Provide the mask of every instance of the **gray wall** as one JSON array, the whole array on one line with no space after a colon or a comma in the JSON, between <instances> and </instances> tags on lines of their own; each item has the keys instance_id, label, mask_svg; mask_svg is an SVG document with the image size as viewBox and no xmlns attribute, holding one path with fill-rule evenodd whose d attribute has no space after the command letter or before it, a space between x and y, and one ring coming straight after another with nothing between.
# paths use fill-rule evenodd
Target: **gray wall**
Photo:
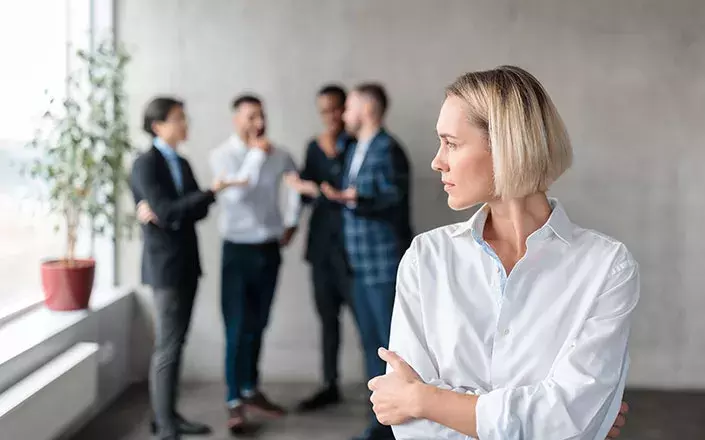
<instances>
[{"instance_id":1,"label":"gray wall","mask_svg":"<svg viewBox=\"0 0 705 440\"><path fill-rule=\"evenodd\" d=\"M429 163L436 147L434 128L444 86L462 72L509 63L524 66L540 77L563 114L575 143L575 167L555 185L553 193L561 198L575 222L603 231L626 242L641 264L643 292L633 329L631 385L660 387L705 387L705 302L700 275L705 264L705 213L703 160L705 97L705 3L701 0L632 0L432 1L412 0L360 1L338 0L219 1L124 0L119 3L119 33L135 55L129 78L131 116L136 130L143 104L156 93L173 93L185 98L193 125L186 152L203 184L209 183L207 152L230 133L228 103L235 94L249 89L262 95L267 102L272 136L301 160L306 139L319 129L313 101L316 89L326 81L337 80L349 86L367 78L385 82L393 100L388 125L405 143L415 166L415 221L419 231L464 217L450 212ZM318 377L318 335L306 265L301 260L301 236L287 252L264 358L265 377L312 380ZM223 342L218 303L219 244L214 215L200 226L202 257L207 274L203 279L186 360L186 373L194 379L220 378ZM345 335L345 380L362 378L357 340L348 319ZM124 280L137 282L139 255L136 243L123 248Z\"/></svg>"}]
</instances>

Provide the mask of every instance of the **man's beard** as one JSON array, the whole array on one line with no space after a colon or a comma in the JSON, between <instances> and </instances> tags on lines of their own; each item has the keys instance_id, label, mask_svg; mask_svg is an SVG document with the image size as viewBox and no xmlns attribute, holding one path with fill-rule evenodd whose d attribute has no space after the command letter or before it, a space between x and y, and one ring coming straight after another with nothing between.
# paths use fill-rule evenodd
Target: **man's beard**
<instances>
[{"instance_id":1,"label":"man's beard","mask_svg":"<svg viewBox=\"0 0 705 440\"><path fill-rule=\"evenodd\" d=\"M349 134L353 136L357 136L361 127L361 124L356 124L354 125L350 124L346 124L345 127L345 131Z\"/></svg>"}]
</instances>

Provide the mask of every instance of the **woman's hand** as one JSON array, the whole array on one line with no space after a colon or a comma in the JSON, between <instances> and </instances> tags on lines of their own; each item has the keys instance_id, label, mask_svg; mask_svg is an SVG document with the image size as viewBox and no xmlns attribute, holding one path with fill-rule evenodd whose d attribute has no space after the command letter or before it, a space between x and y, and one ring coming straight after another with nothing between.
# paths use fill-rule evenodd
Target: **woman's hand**
<instances>
[{"instance_id":1,"label":"woman's hand","mask_svg":"<svg viewBox=\"0 0 705 440\"><path fill-rule=\"evenodd\" d=\"M621 435L621 429L626 425L626 415L629 411L629 407L627 403L623 401L621 404L619 413L611 429L608 434L607 440L615 439Z\"/></svg>"},{"instance_id":2,"label":"woman's hand","mask_svg":"<svg viewBox=\"0 0 705 440\"><path fill-rule=\"evenodd\" d=\"M418 374L400 357L395 353L380 347L378 351L379 356L392 367L392 371L382 376L375 377L368 382L368 387L372 392L371 401L373 405L373 409L379 422L385 425L399 425L416 418L420 417L422 400L420 395L426 386Z\"/></svg>"}]
</instances>

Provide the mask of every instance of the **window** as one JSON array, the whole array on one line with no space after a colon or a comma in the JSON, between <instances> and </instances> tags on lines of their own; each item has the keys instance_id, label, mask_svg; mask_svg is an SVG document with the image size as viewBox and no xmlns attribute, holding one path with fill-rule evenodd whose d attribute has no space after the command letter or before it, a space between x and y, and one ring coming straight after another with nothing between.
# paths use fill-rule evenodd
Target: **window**
<instances>
[{"instance_id":1,"label":"window","mask_svg":"<svg viewBox=\"0 0 705 440\"><path fill-rule=\"evenodd\" d=\"M105 21L106 11L112 13L112 2L80 0L25 0L17 2L1 2L0 7L0 53L4 62L0 82L0 175L0 279L0 317L17 309L42 299L40 264L43 259L61 257L65 252L65 237L53 230L58 223L38 197L42 190L41 184L21 175L20 168L34 153L24 147L31 139L47 103L46 90L51 96L62 97L65 92L65 81L76 47L89 45L97 22L90 17L100 16L100 21ZM95 287L111 282L112 269L110 244L105 240L97 240L94 254L99 261ZM78 256L88 256L90 252L90 235L84 232L78 251ZM98 15L95 10L96 5L104 8ZM105 256L109 261L101 260Z\"/></svg>"}]
</instances>

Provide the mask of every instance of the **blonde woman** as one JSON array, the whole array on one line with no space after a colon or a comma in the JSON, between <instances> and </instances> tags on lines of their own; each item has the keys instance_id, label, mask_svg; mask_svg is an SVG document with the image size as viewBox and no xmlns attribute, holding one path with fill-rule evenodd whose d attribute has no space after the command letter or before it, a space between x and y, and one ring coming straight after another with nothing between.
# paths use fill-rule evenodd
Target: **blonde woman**
<instances>
[{"instance_id":1,"label":"blonde woman","mask_svg":"<svg viewBox=\"0 0 705 440\"><path fill-rule=\"evenodd\" d=\"M389 351L380 348L380 356L389 364L386 375L370 380L374 410L381 423L392 425L397 439L441 439L520 440L603 439L617 434L625 419L618 413L628 367L627 346L631 316L639 297L638 265L623 244L610 237L575 225L559 202L546 196L547 189L571 166L572 150L566 128L545 89L531 74L517 67L506 66L492 70L465 74L449 87L436 126L441 145L431 166L440 173L451 209L460 210L482 203L482 208L467 222L445 226L417 236L399 266Z\"/></svg>"}]
</instances>

